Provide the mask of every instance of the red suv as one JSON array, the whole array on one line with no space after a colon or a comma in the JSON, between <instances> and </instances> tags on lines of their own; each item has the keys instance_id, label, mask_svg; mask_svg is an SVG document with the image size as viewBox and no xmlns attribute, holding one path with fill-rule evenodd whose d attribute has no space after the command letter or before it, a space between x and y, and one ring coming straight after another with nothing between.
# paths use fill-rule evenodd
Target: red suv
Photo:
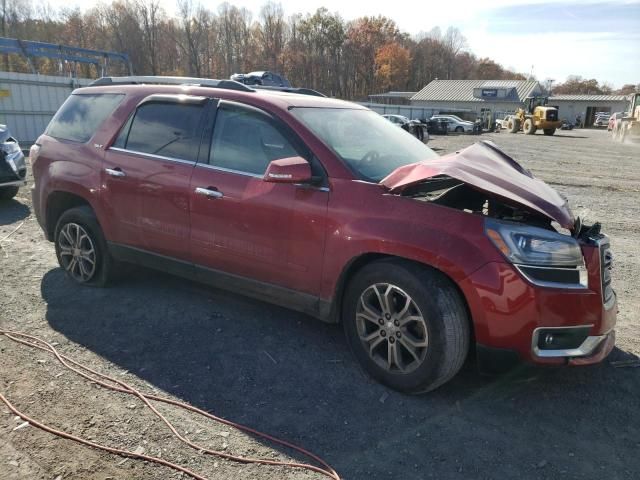
<instances>
[{"instance_id":1,"label":"red suv","mask_svg":"<svg viewBox=\"0 0 640 480\"><path fill-rule=\"evenodd\" d=\"M33 206L47 238L54 242L60 266L79 284L101 286L108 282L118 262L135 262L295 309L328 322L342 322L352 352L371 375L388 386L406 392L429 392L454 376L472 350L482 366L502 368L517 360L539 364L590 364L602 360L613 348L617 298L611 286L609 242L597 224L587 227L572 216L565 199L488 141L442 157L379 115L359 105L315 95L246 86L232 81L153 77L102 78L70 95L30 152L34 175Z\"/></svg>"}]
</instances>

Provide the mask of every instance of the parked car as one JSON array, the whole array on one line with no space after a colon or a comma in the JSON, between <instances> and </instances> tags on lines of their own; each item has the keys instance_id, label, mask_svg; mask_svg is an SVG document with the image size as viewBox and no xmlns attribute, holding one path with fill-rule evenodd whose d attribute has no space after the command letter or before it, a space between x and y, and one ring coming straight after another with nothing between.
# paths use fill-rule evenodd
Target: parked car
<instances>
[{"instance_id":1,"label":"parked car","mask_svg":"<svg viewBox=\"0 0 640 480\"><path fill-rule=\"evenodd\" d=\"M418 120L411 120L404 116L393 114L385 114L381 115L395 125L400 127L414 136L419 140L425 142L425 143L429 141L429 134L427 130L427 126Z\"/></svg>"},{"instance_id":2,"label":"parked car","mask_svg":"<svg viewBox=\"0 0 640 480\"><path fill-rule=\"evenodd\" d=\"M25 159L18 141L12 135L6 125L0 125L0 200L8 200L16 196L20 186L26 185L26 173L27 171Z\"/></svg>"},{"instance_id":3,"label":"parked car","mask_svg":"<svg viewBox=\"0 0 640 480\"><path fill-rule=\"evenodd\" d=\"M614 112L609 119L607 127L607 131L611 131L615 130L617 122L625 116L625 112Z\"/></svg>"},{"instance_id":4,"label":"parked car","mask_svg":"<svg viewBox=\"0 0 640 480\"><path fill-rule=\"evenodd\" d=\"M231 76L231 79L247 85L256 85L282 87L291 87L290 83L284 76L268 71L257 71L244 74L240 74L236 73Z\"/></svg>"},{"instance_id":5,"label":"parked car","mask_svg":"<svg viewBox=\"0 0 640 480\"><path fill-rule=\"evenodd\" d=\"M425 119L421 119L422 123L427 125L427 130L429 134L447 135L449 131L449 121L446 119L440 119L436 120L432 119L427 120Z\"/></svg>"},{"instance_id":6,"label":"parked car","mask_svg":"<svg viewBox=\"0 0 640 480\"><path fill-rule=\"evenodd\" d=\"M572 130L574 127L573 123L569 122L567 119L563 119L560 128L560 130Z\"/></svg>"},{"instance_id":7,"label":"parked car","mask_svg":"<svg viewBox=\"0 0 640 480\"><path fill-rule=\"evenodd\" d=\"M505 129L507 129L509 120L514 116L512 115L507 115L502 119L497 119L496 122L496 128Z\"/></svg>"},{"instance_id":8,"label":"parked car","mask_svg":"<svg viewBox=\"0 0 640 480\"><path fill-rule=\"evenodd\" d=\"M369 374L393 389L414 393L432 390L453 377L473 350L482 369L524 362L546 365L584 365L599 362L613 349L617 299L611 284L611 254L608 240L597 224L588 227L573 216L564 197L529 172L491 142L480 142L442 158L377 114L358 104L314 96L258 90L225 81L181 82L174 77L105 78L72 92L31 150L34 213L48 240L53 241L59 265L77 285L107 285L120 261L138 263L304 312L327 322L341 322L354 355Z\"/></svg>"},{"instance_id":9,"label":"parked car","mask_svg":"<svg viewBox=\"0 0 640 480\"><path fill-rule=\"evenodd\" d=\"M467 121L460 118L454 115L435 115L431 117L431 120L447 120L448 122L450 132L463 133L473 133L474 129L474 122Z\"/></svg>"},{"instance_id":10,"label":"parked car","mask_svg":"<svg viewBox=\"0 0 640 480\"><path fill-rule=\"evenodd\" d=\"M601 127L608 126L609 121L610 117L610 114L606 113L600 113L595 116L595 118L593 126L596 127Z\"/></svg>"}]
</instances>

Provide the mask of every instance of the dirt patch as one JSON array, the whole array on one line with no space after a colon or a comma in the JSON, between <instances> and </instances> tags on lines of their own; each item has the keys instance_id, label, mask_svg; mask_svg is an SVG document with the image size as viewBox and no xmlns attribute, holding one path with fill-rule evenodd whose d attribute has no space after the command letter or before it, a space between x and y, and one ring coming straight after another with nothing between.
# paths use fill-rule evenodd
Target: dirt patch
<instances>
[{"instance_id":1,"label":"dirt patch","mask_svg":"<svg viewBox=\"0 0 640 480\"><path fill-rule=\"evenodd\" d=\"M45 241L32 213L28 189L21 190L17 200L0 205L0 327L32 333L56 344L64 353L100 371L126 380L141 389L158 392L300 444L323 457L346 479L479 478L631 479L640 471L640 423L637 408L640 395L640 368L614 368L610 360L636 359L640 352L640 193L640 148L613 143L604 132L584 130L550 137L505 134L433 137L430 145L446 153L488 137L569 198L574 210L602 223L611 240L615 258L614 283L619 296L618 347L604 364L586 368L528 369L507 377L489 378L478 376L471 361L453 381L428 396L410 397L391 392L364 376L351 358L339 327L324 325L303 315L144 269L131 268L121 281L109 289L78 288L58 269L52 245ZM261 466L248 466L206 457L177 443L142 405L128 396L105 391L63 369L50 356L21 347L0 336L0 390L22 411L51 425L108 444L162 456L213 479L290 479L323 478L318 474ZM30 426L14 430L21 422L0 405L0 476L4 479L138 479L181 478L167 469L98 452L52 436ZM298 456L240 432L160 406L163 412L194 440L238 454L303 460Z\"/></svg>"}]
</instances>

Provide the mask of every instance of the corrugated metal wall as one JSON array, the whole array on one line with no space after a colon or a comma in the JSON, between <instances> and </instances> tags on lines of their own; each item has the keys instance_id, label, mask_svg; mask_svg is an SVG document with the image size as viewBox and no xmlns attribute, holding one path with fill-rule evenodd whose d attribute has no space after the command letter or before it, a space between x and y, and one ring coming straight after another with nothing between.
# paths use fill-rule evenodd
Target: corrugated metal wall
<instances>
[{"instance_id":1,"label":"corrugated metal wall","mask_svg":"<svg viewBox=\"0 0 640 480\"><path fill-rule=\"evenodd\" d=\"M45 129L53 115L74 89L88 84L93 80L42 75L7 72L0 72L0 123L8 126L13 135L20 143L23 148L30 146Z\"/></svg>"}]
</instances>

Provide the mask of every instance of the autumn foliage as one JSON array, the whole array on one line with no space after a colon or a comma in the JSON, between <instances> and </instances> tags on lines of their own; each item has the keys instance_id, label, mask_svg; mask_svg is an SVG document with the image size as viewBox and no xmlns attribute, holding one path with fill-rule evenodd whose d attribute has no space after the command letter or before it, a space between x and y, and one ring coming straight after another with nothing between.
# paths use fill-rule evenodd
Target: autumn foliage
<instances>
[{"instance_id":1,"label":"autumn foliage","mask_svg":"<svg viewBox=\"0 0 640 480\"><path fill-rule=\"evenodd\" d=\"M348 21L322 7L313 13L286 15L280 3L267 2L254 16L249 10L225 2L213 10L194 0L178 0L176 12L167 13L158 0L107 0L83 11L65 8L54 10L37 0L13 0L3 3L1 36L127 53L131 60L135 75L183 75L212 78L227 78L234 73L268 69L284 74L293 85L314 88L333 96L350 99L364 99L369 94L392 90L418 90L434 79L520 79L526 77L500 65L492 59L478 58L470 51L465 38L459 30L450 27L443 32L438 28L412 36L400 30L393 20L382 16L358 18ZM95 77L99 74L93 66L71 63L64 64L58 60L35 58L32 64L43 74L73 74L85 77ZM18 55L0 56L0 69L12 71L29 71L29 64ZM110 74L115 75L127 72L113 64Z\"/></svg>"}]
</instances>

